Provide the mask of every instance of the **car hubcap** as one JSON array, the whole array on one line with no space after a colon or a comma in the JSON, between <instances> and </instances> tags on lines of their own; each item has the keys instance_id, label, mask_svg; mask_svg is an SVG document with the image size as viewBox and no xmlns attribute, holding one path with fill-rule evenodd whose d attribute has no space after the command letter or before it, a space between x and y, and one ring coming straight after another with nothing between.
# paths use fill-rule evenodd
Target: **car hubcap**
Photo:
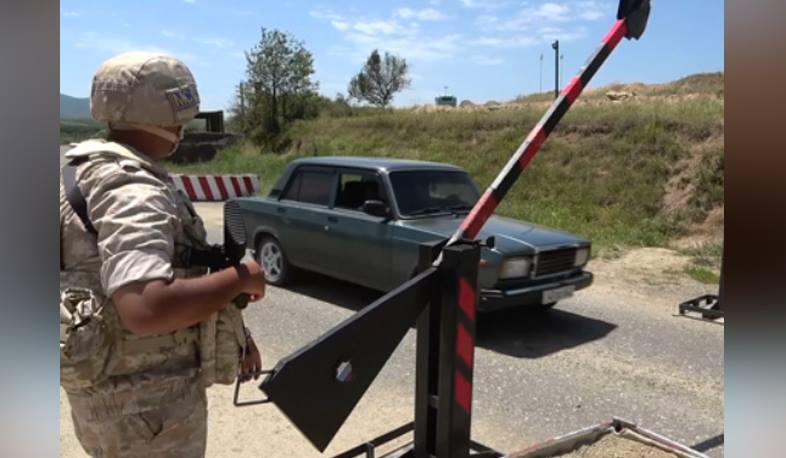
<instances>
[{"instance_id":1,"label":"car hubcap","mask_svg":"<svg viewBox=\"0 0 786 458\"><path fill-rule=\"evenodd\" d=\"M273 243L265 243L262 248L260 254L260 263L269 281L276 281L280 278L282 270L282 254L279 248Z\"/></svg>"}]
</instances>

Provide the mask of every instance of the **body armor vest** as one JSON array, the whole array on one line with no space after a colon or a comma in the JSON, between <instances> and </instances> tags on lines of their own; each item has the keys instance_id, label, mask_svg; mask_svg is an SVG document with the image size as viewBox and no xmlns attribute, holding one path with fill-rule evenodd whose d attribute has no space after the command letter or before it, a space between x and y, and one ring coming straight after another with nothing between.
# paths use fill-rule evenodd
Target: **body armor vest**
<instances>
[{"instance_id":1,"label":"body armor vest","mask_svg":"<svg viewBox=\"0 0 786 458\"><path fill-rule=\"evenodd\" d=\"M75 223L76 212L69 200L65 186L60 187L61 245L67 236L70 243L77 243L85 255L72 266L65 266L61 250L60 284L61 288L60 317L61 385L70 395L72 408L79 408L80 398L92 412L105 400L89 401L104 389L133 391L146 385L153 386L159 391L178 396L178 388L159 389L168 385L186 387L184 380L197 380L205 386L215 383L232 383L236 377L240 356L246 342L241 312L231 305L206 321L190 328L158 336L140 337L123 328L111 299L104 296L100 280L101 261L98 256L97 239L85 224ZM204 226L189 200L175 188L168 175L161 175L161 168L149 168L149 160L116 143L90 141L82 143L66 157L84 158L78 170L84 176L88 169L105 161L131 162L133 166L146 169L160 179L171 199L176 203L178 227L174 237L175 244L172 264L175 278L186 278L204 275L207 271L206 266L190 264L194 251L209 250ZM142 409L129 399L118 404L124 406L120 411ZM166 402L165 398L155 402Z\"/></svg>"}]
</instances>

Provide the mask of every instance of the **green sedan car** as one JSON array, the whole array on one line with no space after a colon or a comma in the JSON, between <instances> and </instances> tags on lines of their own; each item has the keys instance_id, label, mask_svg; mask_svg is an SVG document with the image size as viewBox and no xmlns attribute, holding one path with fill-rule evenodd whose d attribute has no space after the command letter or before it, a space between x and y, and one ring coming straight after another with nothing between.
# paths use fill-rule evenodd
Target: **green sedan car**
<instances>
[{"instance_id":1,"label":"green sedan car","mask_svg":"<svg viewBox=\"0 0 786 458\"><path fill-rule=\"evenodd\" d=\"M267 197L238 198L252 251L262 267L269 283L282 286L290 281L297 269L309 270L382 291L392 290L415 274L420 243L446 239L452 235L481 194L469 175L457 166L430 162L377 158L347 157L318 157L292 161L284 171ZM593 275L584 269L590 254L590 242L580 237L517 220L492 215L480 235L481 240L493 236L495 241L493 247L483 247L479 272L480 300L477 308L482 311L521 306L547 308L592 283Z\"/></svg>"}]
</instances>

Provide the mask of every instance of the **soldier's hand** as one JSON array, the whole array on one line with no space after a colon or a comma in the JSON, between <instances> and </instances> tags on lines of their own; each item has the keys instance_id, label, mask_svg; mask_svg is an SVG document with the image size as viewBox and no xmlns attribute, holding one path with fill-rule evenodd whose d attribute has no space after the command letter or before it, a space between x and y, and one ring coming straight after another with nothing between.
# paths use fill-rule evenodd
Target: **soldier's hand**
<instances>
[{"instance_id":1,"label":"soldier's hand","mask_svg":"<svg viewBox=\"0 0 786 458\"><path fill-rule=\"evenodd\" d=\"M245 356L240 365L240 371L239 378L241 382L251 381L252 375L254 380L258 379L261 374L257 373L261 370L261 357L257 347L252 337L248 335L247 342L247 348Z\"/></svg>"},{"instance_id":2,"label":"soldier's hand","mask_svg":"<svg viewBox=\"0 0 786 458\"><path fill-rule=\"evenodd\" d=\"M264 298L266 282L265 284L264 272L259 264L253 260L242 261L247 270L247 274L243 278L244 282L243 291L250 296L250 303Z\"/></svg>"}]
</instances>

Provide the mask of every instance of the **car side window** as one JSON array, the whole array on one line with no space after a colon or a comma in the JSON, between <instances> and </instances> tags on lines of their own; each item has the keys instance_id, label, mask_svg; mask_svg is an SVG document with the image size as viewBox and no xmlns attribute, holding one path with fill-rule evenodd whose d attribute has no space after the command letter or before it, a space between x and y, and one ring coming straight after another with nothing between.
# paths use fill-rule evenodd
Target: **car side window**
<instances>
[{"instance_id":1,"label":"car side window","mask_svg":"<svg viewBox=\"0 0 786 458\"><path fill-rule=\"evenodd\" d=\"M344 172L339 175L338 185L335 207L356 210L360 210L364 202L368 200L380 200L386 202L380 187L378 179L374 173L368 172L353 171L351 172Z\"/></svg>"},{"instance_id":2,"label":"car side window","mask_svg":"<svg viewBox=\"0 0 786 458\"><path fill-rule=\"evenodd\" d=\"M304 170L305 171L299 171L286 191L282 199L294 200L302 202L328 206L330 200L333 181L333 174L328 172Z\"/></svg>"}]
</instances>

